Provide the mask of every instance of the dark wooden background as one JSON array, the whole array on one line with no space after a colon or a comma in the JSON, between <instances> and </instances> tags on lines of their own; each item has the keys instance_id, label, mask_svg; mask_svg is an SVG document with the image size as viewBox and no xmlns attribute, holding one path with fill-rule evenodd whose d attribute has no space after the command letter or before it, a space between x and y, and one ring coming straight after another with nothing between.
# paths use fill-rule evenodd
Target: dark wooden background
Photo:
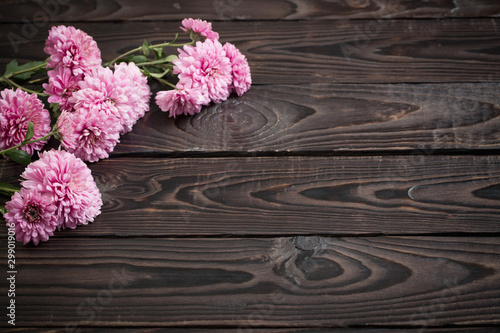
<instances>
[{"instance_id":1,"label":"dark wooden background","mask_svg":"<svg viewBox=\"0 0 500 333\"><path fill-rule=\"evenodd\" d=\"M223 42L232 42L249 58L254 84L247 94L207 108L197 116L170 119L152 103L150 112L122 139L111 158L90 165L104 200L102 214L90 225L62 232L37 247L16 244L16 328L9 326L5 315L0 323L4 331L99 332L159 332L168 327L173 332L223 331L228 332L494 332L500 319L500 2L487 0L335 0L286 0L142 1L122 0L70 1L1 1L0 6L0 71L14 57L21 62L44 59L43 45L52 24L74 25L95 37L105 61L143 43L171 40L184 17L209 19ZM6 226L1 224L2 306L7 306ZM24 167L0 160L0 181L16 183Z\"/></svg>"}]
</instances>

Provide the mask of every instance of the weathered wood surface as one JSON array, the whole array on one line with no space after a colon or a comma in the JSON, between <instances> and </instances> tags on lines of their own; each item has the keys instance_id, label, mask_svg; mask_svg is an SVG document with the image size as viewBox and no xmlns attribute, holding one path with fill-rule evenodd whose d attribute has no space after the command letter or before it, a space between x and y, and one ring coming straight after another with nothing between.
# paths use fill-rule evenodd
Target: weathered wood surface
<instances>
[{"instance_id":1,"label":"weathered wood surface","mask_svg":"<svg viewBox=\"0 0 500 333\"><path fill-rule=\"evenodd\" d=\"M485 0L462 0L458 1L448 0L415 1L411 0L343 0L337 1L315 0L275 0L271 1L259 0L225 0L203 1L190 0L184 1L167 1L158 0L143 2L139 2L132 0L107 0L95 1L59 0L44 2L33 1L24 2L6 1L0 2L0 22L22 22L23 16L38 22L49 21L113 21L146 20L181 20L186 17L200 17L207 20L292 20L310 19L333 20L338 19L421 18L468 17L496 17L500 15L500 5L497 1Z\"/></svg>"},{"instance_id":2,"label":"weathered wood surface","mask_svg":"<svg viewBox=\"0 0 500 333\"><path fill-rule=\"evenodd\" d=\"M290 86L255 86L242 97L232 97L226 102L209 107L201 113L193 117L170 118L155 105L145 117L136 124L132 132L123 136L114 153L121 155L129 153L230 152L273 152L304 154L311 152L371 152L412 150L422 154L430 154L442 150L483 150L500 148L500 84L486 81L484 83L470 84L377 85L337 85L327 84Z\"/></svg>"},{"instance_id":3,"label":"weathered wood surface","mask_svg":"<svg viewBox=\"0 0 500 333\"><path fill-rule=\"evenodd\" d=\"M102 193L104 204L101 214L92 225L57 233L63 237L94 236L239 235L322 234L339 235L360 234L500 233L500 158L496 156L431 156L414 154L409 156L315 157L165 158L113 158L91 165L92 173ZM19 175L21 168L4 162L2 168L4 177L0 181L12 180L12 175Z\"/></svg>"},{"instance_id":4,"label":"weathered wood surface","mask_svg":"<svg viewBox=\"0 0 500 333\"><path fill-rule=\"evenodd\" d=\"M224 41L232 42L249 58L254 85L248 94L208 108L197 116L170 119L155 106L122 140L110 159L89 165L105 200L102 213L93 224L61 232L37 247L16 244L16 330L0 320L1 331L100 332L161 332L166 326L174 332L442 332L495 332L500 321L500 155L499 117L500 113L500 3L486 0L388 0L164 1L136 2L129 0L69 1L0 1L0 73L12 58L28 61L45 59L43 48L50 26L62 23L75 26L95 37L105 61L143 43L171 41L184 17L199 17L211 20ZM16 183L24 167L0 160L0 181ZM1 240L0 258L6 262L6 242ZM6 291L7 283L3 272L0 289ZM8 229L2 224L0 234L4 240Z\"/></svg>"},{"instance_id":5,"label":"weathered wood surface","mask_svg":"<svg viewBox=\"0 0 500 333\"><path fill-rule=\"evenodd\" d=\"M19 326L69 327L88 326L204 326L217 325L243 329L258 327L303 327L365 325L396 325L418 328L441 325L468 325L500 323L498 308L500 300L500 243L498 238L381 237L364 238L281 237L277 238L153 239L55 239L38 247L19 247L17 254L19 272L16 277L17 322Z\"/></svg>"},{"instance_id":6,"label":"weathered wood surface","mask_svg":"<svg viewBox=\"0 0 500 333\"><path fill-rule=\"evenodd\" d=\"M221 40L233 43L248 57L252 71L253 83L258 84L355 83L483 82L487 80L500 81L500 35L498 19L452 19L448 20L392 20L344 21L218 22L213 26L221 35ZM75 25L94 37L102 51L103 60L109 60L126 51L141 45L146 38L150 43L170 41L179 30L178 22L138 22L121 24L111 23L94 24L90 23L80 23ZM4 50L0 56L0 69L13 58L18 58L21 62L47 58L42 49L51 24L37 28L37 33L28 38L21 39L24 43L10 43L8 35L12 33L22 36L23 24L4 24L0 33L0 47Z\"/></svg>"},{"instance_id":7,"label":"weathered wood surface","mask_svg":"<svg viewBox=\"0 0 500 333\"><path fill-rule=\"evenodd\" d=\"M322 328L318 327L300 328L264 328L254 327L246 329L238 328L224 328L220 327L216 328L204 327L205 328L195 327L168 327L168 333L204 333L208 332L219 333L240 333L244 332L267 333L420 333L424 330L421 328L367 328L338 328L334 327ZM79 328L79 332L84 333L161 333L165 332L165 328L134 328L130 327L124 328L120 328L98 327L99 328ZM473 327L469 326L463 327L451 327L445 328L427 327L424 329L425 333L496 333L499 331L493 326ZM63 333L69 333L65 328L42 328L38 327L34 328L23 328L7 329L2 332L9 333L28 333L32 332Z\"/></svg>"},{"instance_id":8,"label":"weathered wood surface","mask_svg":"<svg viewBox=\"0 0 500 333\"><path fill-rule=\"evenodd\" d=\"M347 328L335 327L322 328L320 327L298 328L264 328L256 327L244 328L240 327L236 328L225 328L219 327L215 328L207 327L168 327L168 333L204 333L208 332L217 333L240 333L244 332L265 333L422 333L423 330L426 333L498 333L497 328L492 325L490 327L486 326L480 327L474 326L438 328L437 327L413 328L408 327L402 328L359 328L351 327ZM161 333L165 332L165 328L136 328L132 327L116 328L105 327L89 328L78 327L78 332L85 333ZM8 333L29 333L33 332L62 333L68 333L71 329L61 328L53 328L32 327L26 328L5 329L2 332Z\"/></svg>"}]
</instances>

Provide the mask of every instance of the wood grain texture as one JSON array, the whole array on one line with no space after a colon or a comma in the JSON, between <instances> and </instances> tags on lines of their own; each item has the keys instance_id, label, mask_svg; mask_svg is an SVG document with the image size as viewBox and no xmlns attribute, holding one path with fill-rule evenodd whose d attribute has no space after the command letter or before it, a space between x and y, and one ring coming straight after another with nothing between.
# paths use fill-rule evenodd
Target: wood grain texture
<instances>
[{"instance_id":1,"label":"wood grain texture","mask_svg":"<svg viewBox=\"0 0 500 333\"><path fill-rule=\"evenodd\" d=\"M382 327L372 328L356 328L352 327L346 328L336 328L332 327L324 328L317 327L301 328L266 328L254 327L242 329L242 327L234 328L211 327L207 326L202 328L196 327L168 327L168 333L240 333L244 332L265 333L422 333L423 328L386 328ZM117 328L102 327L86 328L79 327L79 332L84 333L161 333L165 332L165 328L153 328L147 327L133 328L129 327ZM463 327L451 327L445 328L427 327L423 330L427 333L498 333L497 329L493 327L487 327L467 326L463 325ZM6 329L1 332L8 333L30 333L34 332L38 333L42 332L51 333L69 333L65 328L48 327L43 328L39 327Z\"/></svg>"},{"instance_id":2,"label":"wood grain texture","mask_svg":"<svg viewBox=\"0 0 500 333\"><path fill-rule=\"evenodd\" d=\"M500 34L498 30L498 19L459 20L372 20L366 21L236 22L217 22L213 28L220 32L222 42L231 41L248 57L254 84L356 83L483 82L486 77L495 82L500 81ZM170 41L178 30L179 23L168 22L120 23L101 24L81 23L75 25L94 37L101 49L103 60L111 60L117 55L141 45L145 39L152 43ZM37 33L20 44L13 44L8 34L22 35L23 24L4 24L0 34L0 69L4 67L13 57L21 61L46 59L43 48L50 24L36 29Z\"/></svg>"},{"instance_id":3,"label":"wood grain texture","mask_svg":"<svg viewBox=\"0 0 500 333\"><path fill-rule=\"evenodd\" d=\"M409 149L428 155L439 150L483 150L500 148L500 84L486 82L475 84L371 85L335 85L325 84L290 86L255 86L242 97L233 96L226 102L208 107L199 114L192 117L170 118L153 103L150 112L135 125L132 132L122 137L114 152L119 155L130 153L223 152L285 152L300 153L315 152L398 151Z\"/></svg>"},{"instance_id":4,"label":"wood grain texture","mask_svg":"<svg viewBox=\"0 0 500 333\"><path fill-rule=\"evenodd\" d=\"M391 325L411 326L418 328L440 325L500 324L498 306L500 299L500 243L498 238L375 237L371 238L332 238L299 236L262 239L168 239L56 239L37 247L17 247L16 304L17 325L22 326L78 327L99 326L225 326L243 329L258 327L302 327L366 325L386 326Z\"/></svg>"},{"instance_id":5,"label":"wood grain texture","mask_svg":"<svg viewBox=\"0 0 500 333\"><path fill-rule=\"evenodd\" d=\"M113 158L91 165L92 173L101 191L104 203L101 215L90 225L58 233L65 237L94 236L232 235L328 234L333 235L360 234L413 234L466 232L495 233L500 232L500 193L500 156L440 156L410 155L412 156L319 157L164 158ZM10 164L4 163L2 168L6 174L15 174ZM5 225L1 230L6 233Z\"/></svg>"},{"instance_id":6,"label":"wood grain texture","mask_svg":"<svg viewBox=\"0 0 500 333\"><path fill-rule=\"evenodd\" d=\"M232 42L248 57L254 85L248 94L208 108L197 116L170 119L155 106L125 137L110 158L89 166L105 201L100 216L90 225L60 232L38 247L16 243L16 328L0 320L1 332L175 332L387 333L496 332L500 323L500 123L500 2L485 0L235 0L185 1L77 0L23 1L0 0L0 74L12 57L22 62L44 59L43 46L51 25L73 24L95 38L106 61L147 41L157 43L172 39L184 17L201 17L212 21L223 42ZM0 159L0 180L16 185L24 167ZM7 262L6 226L0 222L0 260ZM7 270L0 274L0 306L7 306Z\"/></svg>"},{"instance_id":7,"label":"wood grain texture","mask_svg":"<svg viewBox=\"0 0 500 333\"><path fill-rule=\"evenodd\" d=\"M91 1L61 0L42 3L33 0L24 2L0 1L0 22L22 22L22 17L31 18L36 22L45 20L56 21L129 21L152 20L181 20L187 17L201 17L207 20L292 20L315 19L327 20L371 18L433 18L456 17L496 17L500 15L500 4L487 0L462 0L458 1L448 0L417 1L411 0L342 0L338 1L316 0L280 0L274 1L254 0L250 1L240 0L224 0L204 1L194 0L165 2L160 0L141 2L130 0L95 0Z\"/></svg>"}]
</instances>

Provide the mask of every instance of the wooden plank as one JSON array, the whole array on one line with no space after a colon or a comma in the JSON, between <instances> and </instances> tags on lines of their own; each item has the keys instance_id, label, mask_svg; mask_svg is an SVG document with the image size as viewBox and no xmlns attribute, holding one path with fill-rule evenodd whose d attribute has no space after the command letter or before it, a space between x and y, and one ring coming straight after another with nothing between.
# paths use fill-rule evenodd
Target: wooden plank
<instances>
[{"instance_id":1,"label":"wooden plank","mask_svg":"<svg viewBox=\"0 0 500 333\"><path fill-rule=\"evenodd\" d=\"M233 96L226 102L204 108L201 114L191 117L169 118L167 113L162 113L153 101L149 112L134 127L132 132L122 136L113 153L116 157L126 154L205 153L226 153L237 154L243 151L255 153L292 153L297 154L320 153L341 153L397 151L401 152L412 150L428 155L439 151L464 150L491 150L500 148L500 137L497 130L500 126L500 83L491 83L487 77L484 83L471 84L351 85L322 84L293 86L255 86L242 97Z\"/></svg>"},{"instance_id":2,"label":"wooden plank","mask_svg":"<svg viewBox=\"0 0 500 333\"><path fill-rule=\"evenodd\" d=\"M252 71L253 83L259 84L354 83L481 82L488 77L495 82L500 81L500 65L498 19L453 20L379 20L357 21L333 21L228 22L217 22L213 28L220 32L223 42L231 41L248 57ZM179 23L167 22L139 22L131 24L105 24L79 23L75 25L94 37L102 51L103 60L112 60L115 56L142 44L145 39L153 43L171 40L178 29ZM44 59L43 46L48 33L49 24L36 29L37 34L23 39L13 39L12 34L23 37L23 24L4 24L0 34L0 69L13 58L19 58L20 62L36 59Z\"/></svg>"},{"instance_id":3,"label":"wooden plank","mask_svg":"<svg viewBox=\"0 0 500 333\"><path fill-rule=\"evenodd\" d=\"M325 154L364 153L377 154L382 152L401 153L432 154L438 152L469 151L496 152L500 147L500 136L497 130L500 126L500 83L493 83L486 77L484 83L468 84L373 85L355 84L315 84L296 86L255 86L242 97L231 96L228 101L204 108L201 114L190 117L169 118L167 113L161 112L155 102L151 101L151 110L136 124L131 132L122 136L112 155L119 156L130 154L198 154L213 153L238 155L242 152L270 154Z\"/></svg>"},{"instance_id":4,"label":"wooden plank","mask_svg":"<svg viewBox=\"0 0 500 333\"><path fill-rule=\"evenodd\" d=\"M23 17L39 22L44 20L57 21L125 21L148 20L181 20L186 17L201 18L209 20L288 20L319 19L328 20L370 18L434 18L457 17L496 17L500 15L500 4L487 0L463 0L459 1L447 0L416 1L406 0L378 0L374 1L362 0L331 1L319 0L279 0L270 2L262 0L245 1L241 0L222 0L210 1L188 0L180 2L168 2L157 0L145 2L140 2L129 0L106 0L94 1L58 0L50 2L25 1L21 3L5 1L0 5L0 22L22 22Z\"/></svg>"},{"instance_id":5,"label":"wooden plank","mask_svg":"<svg viewBox=\"0 0 500 333\"><path fill-rule=\"evenodd\" d=\"M499 331L494 327L480 327L474 326L454 327L440 328L436 327L414 328L399 328L395 327L391 328L384 328L380 327L372 328L360 328L356 327L336 328L332 327L324 328L316 327L286 328L262 328L258 327L240 328L209 327L200 328L196 327L168 327L168 333L207 333L240 333L244 332L251 333L343 333L421 333L425 330L425 333L496 333ZM165 332L165 328L153 328L149 327L131 328L116 328L101 327L91 328L84 328L78 327L78 332L85 333L141 333L145 332L150 333L161 333ZM62 333L68 333L72 331L65 328L47 327L38 327L34 328L23 328L7 329L3 330L4 333L29 333L33 332Z\"/></svg>"},{"instance_id":6,"label":"wooden plank","mask_svg":"<svg viewBox=\"0 0 500 333\"><path fill-rule=\"evenodd\" d=\"M194 117L169 118L153 103L145 118L137 123L132 132L122 137L121 142L115 149L116 154L137 153L219 152L281 152L285 153L383 151L419 150L425 155L441 150L500 149L500 137L497 130L500 126L500 83L489 83L487 78L484 83L469 84L375 85L339 85L255 86L242 97L232 97L224 103L210 106Z\"/></svg>"},{"instance_id":7,"label":"wooden plank","mask_svg":"<svg viewBox=\"0 0 500 333\"><path fill-rule=\"evenodd\" d=\"M319 327L281 328L269 327L265 328L259 327L238 328L214 327L209 326L205 327L168 327L168 333L206 333L240 333L244 332L253 333L421 333L424 331L426 333L496 333L499 331L494 327L489 327L467 326L463 325L462 327L437 327L413 328L383 327L369 328L347 327L341 328L333 327L323 328ZM139 327L115 327L111 328L107 327L95 327L91 328L79 327L73 332L86 333L141 333L145 332L150 333L160 333L165 332L165 328ZM29 333L33 332L62 333L72 332L71 328L68 329L60 327L38 327L22 328L20 327L13 329L6 328L1 331L4 333Z\"/></svg>"},{"instance_id":8,"label":"wooden plank","mask_svg":"<svg viewBox=\"0 0 500 333\"><path fill-rule=\"evenodd\" d=\"M65 327L71 329L96 326L124 327L143 326L159 327L176 326L226 326L243 330L261 327L314 327L323 326L346 327L357 325L429 327L447 325L491 325L500 323L500 290L500 238L379 237L365 238L332 238L299 236L274 238L156 239L54 239L35 248L18 246L16 250L16 326ZM3 289L7 280L2 279Z\"/></svg>"},{"instance_id":9,"label":"wooden plank","mask_svg":"<svg viewBox=\"0 0 500 333\"><path fill-rule=\"evenodd\" d=\"M175 158L113 158L91 165L92 173L102 193L104 204L101 215L91 225L56 233L62 237L97 236L236 235L324 234L335 235L458 233L498 233L500 229L500 194L500 156L440 156L410 155L412 156L314 157ZM3 161L1 167L5 175L19 175L19 168ZM14 180L2 177L1 181Z\"/></svg>"},{"instance_id":10,"label":"wooden plank","mask_svg":"<svg viewBox=\"0 0 500 333\"><path fill-rule=\"evenodd\" d=\"M343 328L335 328L331 327L325 328L312 327L292 328L263 328L253 327L244 329L240 328L202 327L204 328L186 327L168 327L168 333L183 333L187 332L191 333L243 333L241 332L256 333L408 333L422 333L422 328L357 328L353 327ZM106 327L88 328L82 328L78 327L78 332L87 333L141 333L145 332L150 333L161 333L165 332L165 328L152 328L148 327L134 328L110 328ZM429 327L425 327L425 333L497 333L497 329L493 327L476 327L466 326L464 327L443 328ZM28 333L33 332L68 333L67 328L43 327L45 328L38 327L34 328L24 328L6 329L2 331L5 333Z\"/></svg>"}]
</instances>

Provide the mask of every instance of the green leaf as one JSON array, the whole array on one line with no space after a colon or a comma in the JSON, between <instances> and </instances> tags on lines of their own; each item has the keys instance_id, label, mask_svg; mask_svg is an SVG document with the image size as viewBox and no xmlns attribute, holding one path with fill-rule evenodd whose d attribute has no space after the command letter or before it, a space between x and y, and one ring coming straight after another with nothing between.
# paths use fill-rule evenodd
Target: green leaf
<instances>
[{"instance_id":1,"label":"green leaf","mask_svg":"<svg viewBox=\"0 0 500 333\"><path fill-rule=\"evenodd\" d=\"M24 139L23 142L24 143L28 142L34 135L34 124L33 122L29 122L28 124L28 128Z\"/></svg>"},{"instance_id":2,"label":"green leaf","mask_svg":"<svg viewBox=\"0 0 500 333\"><path fill-rule=\"evenodd\" d=\"M4 205L0 205L0 213L1 211L2 215L6 215L4 214L7 213L7 210L5 206Z\"/></svg>"},{"instance_id":3,"label":"green leaf","mask_svg":"<svg viewBox=\"0 0 500 333\"><path fill-rule=\"evenodd\" d=\"M8 158L15 162L20 164L27 165L31 163L31 156L26 152L22 150L13 150L6 153L5 154Z\"/></svg>"},{"instance_id":4,"label":"green leaf","mask_svg":"<svg viewBox=\"0 0 500 333\"><path fill-rule=\"evenodd\" d=\"M14 79L26 80L30 78L33 74L37 73L37 72L45 70L45 69L42 68L42 69L35 70L20 74L14 76ZM27 69L42 65L43 63L44 62L36 61L38 62L33 62L27 63L18 67L18 71Z\"/></svg>"},{"instance_id":5,"label":"green leaf","mask_svg":"<svg viewBox=\"0 0 500 333\"><path fill-rule=\"evenodd\" d=\"M140 68L141 73L147 77L150 77L150 72L145 68Z\"/></svg>"},{"instance_id":6,"label":"green leaf","mask_svg":"<svg viewBox=\"0 0 500 333\"><path fill-rule=\"evenodd\" d=\"M174 38L170 43L175 43L177 40L179 36L179 32L178 34L177 32Z\"/></svg>"},{"instance_id":7,"label":"green leaf","mask_svg":"<svg viewBox=\"0 0 500 333\"><path fill-rule=\"evenodd\" d=\"M163 52L163 48L162 47L158 47L156 48L152 48L153 51L155 55L155 60L158 60L162 58L164 54Z\"/></svg>"},{"instance_id":8,"label":"green leaf","mask_svg":"<svg viewBox=\"0 0 500 333\"><path fill-rule=\"evenodd\" d=\"M142 56L138 55L139 56L134 56L131 58L131 62L138 63L148 62L148 58L146 56Z\"/></svg>"},{"instance_id":9,"label":"green leaf","mask_svg":"<svg viewBox=\"0 0 500 333\"><path fill-rule=\"evenodd\" d=\"M51 110L52 108L53 119L57 119L59 116L61 112L59 103L49 103Z\"/></svg>"},{"instance_id":10,"label":"green leaf","mask_svg":"<svg viewBox=\"0 0 500 333\"><path fill-rule=\"evenodd\" d=\"M174 54L173 54L171 55L170 55L165 58L165 62L172 62L177 59L178 59L178 56Z\"/></svg>"},{"instance_id":11,"label":"green leaf","mask_svg":"<svg viewBox=\"0 0 500 333\"><path fill-rule=\"evenodd\" d=\"M127 63L128 62L133 62L137 64L144 63L144 62L148 62L148 58L146 56L140 55L136 55L126 58Z\"/></svg>"},{"instance_id":12,"label":"green leaf","mask_svg":"<svg viewBox=\"0 0 500 333\"><path fill-rule=\"evenodd\" d=\"M155 78L161 78L167 74L172 69L167 69L165 72L161 73L153 73L149 72L149 76Z\"/></svg>"},{"instance_id":13,"label":"green leaf","mask_svg":"<svg viewBox=\"0 0 500 333\"><path fill-rule=\"evenodd\" d=\"M13 194L14 193L20 191L20 189L18 186L14 186L14 185L2 182L0 182L0 193L4 194L8 196L12 196Z\"/></svg>"},{"instance_id":14,"label":"green leaf","mask_svg":"<svg viewBox=\"0 0 500 333\"><path fill-rule=\"evenodd\" d=\"M141 49L145 56L149 56L150 51L149 46L149 45L146 40L145 40L141 48Z\"/></svg>"},{"instance_id":15,"label":"green leaf","mask_svg":"<svg viewBox=\"0 0 500 333\"><path fill-rule=\"evenodd\" d=\"M6 65L6 70L3 76L7 76L13 73L15 69L16 68L18 67L17 60L14 59Z\"/></svg>"},{"instance_id":16,"label":"green leaf","mask_svg":"<svg viewBox=\"0 0 500 333\"><path fill-rule=\"evenodd\" d=\"M141 71L145 76L150 77L151 77L151 73L152 74L147 68L141 68Z\"/></svg>"},{"instance_id":17,"label":"green leaf","mask_svg":"<svg viewBox=\"0 0 500 333\"><path fill-rule=\"evenodd\" d=\"M20 71L25 70L39 66L43 64L45 62L38 61L30 62L22 65L18 65L17 60L13 59L8 65L7 63L6 70L4 76L10 75ZM39 71L46 70L43 68L35 70L19 74L13 76L14 79L25 80L29 79L32 75Z\"/></svg>"},{"instance_id":18,"label":"green leaf","mask_svg":"<svg viewBox=\"0 0 500 333\"><path fill-rule=\"evenodd\" d=\"M165 64L171 64L174 60L178 59L177 55L170 55L168 56L164 56L160 58L153 61L149 61L149 65L156 66L161 66Z\"/></svg>"}]
</instances>

